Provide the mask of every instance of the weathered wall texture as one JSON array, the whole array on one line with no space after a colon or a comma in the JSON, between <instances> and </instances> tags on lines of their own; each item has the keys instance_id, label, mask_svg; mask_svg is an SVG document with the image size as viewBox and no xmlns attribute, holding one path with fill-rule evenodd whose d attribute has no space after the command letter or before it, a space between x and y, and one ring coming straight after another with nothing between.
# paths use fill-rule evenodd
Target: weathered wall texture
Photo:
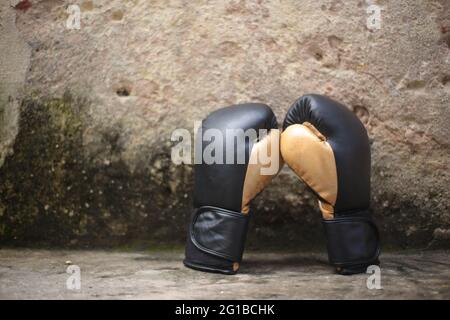
<instances>
[{"instance_id":1,"label":"weathered wall texture","mask_svg":"<svg viewBox=\"0 0 450 320\"><path fill-rule=\"evenodd\" d=\"M20 35L15 25L16 17L11 8L8 8L8 2L0 4L0 101L0 168L8 152L12 152L11 148L17 131L19 102L17 98L25 80L26 74L30 59L30 49L22 35Z\"/></svg>"},{"instance_id":2,"label":"weathered wall texture","mask_svg":"<svg viewBox=\"0 0 450 320\"><path fill-rule=\"evenodd\" d=\"M170 134L177 126L192 129L193 121L222 106L249 101L264 102L272 106L281 122L287 109L296 98L305 93L323 93L341 101L354 111L366 125L372 142L372 205L386 246L448 246L450 242L449 102L450 86L450 8L447 0L424 1L410 0L375 1L382 9L381 30L369 30L366 25L366 1L260 0L211 1L201 0L91 0L30 0L31 7L8 0L1 3L0 44L1 97L0 176L0 244L111 245L144 240L177 243L183 242L185 223L191 207L192 167L174 166L170 161ZM287 167L256 200L249 246L323 246L320 215L313 197ZM81 8L81 30L66 29L68 4L78 4Z\"/></svg>"}]
</instances>

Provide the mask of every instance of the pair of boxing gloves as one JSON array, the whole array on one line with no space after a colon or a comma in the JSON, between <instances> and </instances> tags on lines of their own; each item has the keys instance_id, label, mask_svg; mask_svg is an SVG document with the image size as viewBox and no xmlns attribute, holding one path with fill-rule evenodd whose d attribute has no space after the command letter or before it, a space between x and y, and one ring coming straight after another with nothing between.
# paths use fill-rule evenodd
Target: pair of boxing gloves
<instances>
[{"instance_id":1,"label":"pair of boxing gloves","mask_svg":"<svg viewBox=\"0 0 450 320\"><path fill-rule=\"evenodd\" d=\"M224 147L219 157L221 161L195 164L194 211L188 229L184 265L197 270L227 274L234 274L238 271L243 254L250 213L249 206L252 199L265 188L278 172L263 175L260 169L264 166L255 158L259 150L270 148L277 141L275 159L279 157L281 170L283 161L290 167L318 198L327 244L329 262L339 274L348 274L364 273L369 265L379 264L380 246L378 232L370 213L370 147L367 132L358 118L345 106L322 95L305 95L297 100L288 111L284 120L282 134L277 128L277 120L269 106L262 104L246 104L230 106L211 113L202 123L201 132L212 129L223 134L224 145L235 145L232 149ZM236 130L254 130L267 129L268 135L258 136L253 142L246 138L244 148L239 148L225 131ZM198 146L203 152L210 142L201 134L196 137ZM235 161L239 157L245 161L226 162L227 152L238 153L231 156Z\"/></svg>"}]
</instances>

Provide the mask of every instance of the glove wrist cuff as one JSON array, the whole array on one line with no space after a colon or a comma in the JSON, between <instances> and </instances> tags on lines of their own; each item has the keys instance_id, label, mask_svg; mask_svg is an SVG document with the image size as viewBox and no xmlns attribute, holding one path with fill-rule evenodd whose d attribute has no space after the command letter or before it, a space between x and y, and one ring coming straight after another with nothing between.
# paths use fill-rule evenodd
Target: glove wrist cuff
<instances>
[{"instance_id":1,"label":"glove wrist cuff","mask_svg":"<svg viewBox=\"0 0 450 320\"><path fill-rule=\"evenodd\" d=\"M191 241L197 249L205 253L234 262L240 262L242 259L248 227L249 215L221 208L209 206L203 206L194 211L192 222L190 226L189 235Z\"/></svg>"},{"instance_id":2,"label":"glove wrist cuff","mask_svg":"<svg viewBox=\"0 0 450 320\"><path fill-rule=\"evenodd\" d=\"M346 274L365 272L365 268L369 265L374 264L378 264L378 258L380 251L380 245L378 229L371 217L369 210L363 210L342 216L337 215L332 219L323 221L327 242L328 254L330 263L336 267L338 272Z\"/></svg>"}]
</instances>

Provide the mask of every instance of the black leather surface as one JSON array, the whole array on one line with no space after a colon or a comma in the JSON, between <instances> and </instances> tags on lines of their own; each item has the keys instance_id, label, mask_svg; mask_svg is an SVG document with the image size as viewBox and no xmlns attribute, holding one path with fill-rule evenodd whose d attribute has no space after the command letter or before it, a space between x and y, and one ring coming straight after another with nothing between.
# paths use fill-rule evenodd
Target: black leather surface
<instances>
[{"instance_id":1,"label":"black leather surface","mask_svg":"<svg viewBox=\"0 0 450 320\"><path fill-rule=\"evenodd\" d=\"M194 170L195 181L194 182L194 207L209 206L218 207L234 211L241 211L243 186L249 157L251 151L251 147L247 142L245 150L236 148L236 141L234 150L237 158L239 153L245 152L246 164L225 164L226 156L225 148L227 143L234 143L224 138L223 164L217 164L209 165L204 163L195 165ZM228 107L218 110L210 114L202 123L203 133L208 129L212 128L219 130L225 134L226 129L241 129L245 130L252 128L257 130L277 128L276 118L271 109L267 106L263 104L243 104ZM202 151L211 142L202 141Z\"/></svg>"},{"instance_id":2,"label":"black leather surface","mask_svg":"<svg viewBox=\"0 0 450 320\"><path fill-rule=\"evenodd\" d=\"M367 265L376 260L380 252L378 231L368 211L362 211L341 216L331 220L323 220L323 224L325 231L327 242L329 261L336 266L359 265Z\"/></svg>"},{"instance_id":3,"label":"black leather surface","mask_svg":"<svg viewBox=\"0 0 450 320\"><path fill-rule=\"evenodd\" d=\"M248 223L249 217L240 213L208 206L197 209L194 215L190 231L191 240L198 249L210 254L235 262L241 262L248 227Z\"/></svg>"},{"instance_id":4,"label":"black leather surface","mask_svg":"<svg viewBox=\"0 0 450 320\"><path fill-rule=\"evenodd\" d=\"M189 228L184 263L188 267L199 270L227 274L235 274L234 263L241 261L244 248L248 222L248 217L241 213L244 182L249 158L254 141L246 140L245 148L238 149L236 141L226 141L231 137L226 135L226 129L239 129L246 130L252 128L256 130L277 128L277 123L275 115L269 107L263 104L250 103L227 107L211 113L202 123L203 134L209 129L215 129L223 133L224 140L222 164L194 164L194 215ZM232 143L236 161L239 156L244 155L245 162L241 164L225 164L227 155L226 150L227 143ZM212 142L203 140L202 135L197 134L196 146L202 151ZM195 208L202 208L199 212Z\"/></svg>"},{"instance_id":5,"label":"black leather surface","mask_svg":"<svg viewBox=\"0 0 450 320\"><path fill-rule=\"evenodd\" d=\"M221 258L198 249L192 241L190 234L190 223L188 229L188 233L185 252L185 260L182 262L188 267L198 270L228 274L234 274L233 267L233 261Z\"/></svg>"},{"instance_id":6,"label":"black leather surface","mask_svg":"<svg viewBox=\"0 0 450 320\"><path fill-rule=\"evenodd\" d=\"M342 211L368 208L370 201L370 172L371 168L370 151L370 147L368 137L366 130L361 122L353 112L341 104L325 96L311 94L303 96L294 103L288 111L283 124L283 129L293 124L301 124L304 122L309 122L325 136L333 151L335 157L338 180L338 189L337 200L334 207L337 216Z\"/></svg>"},{"instance_id":7,"label":"black leather surface","mask_svg":"<svg viewBox=\"0 0 450 320\"><path fill-rule=\"evenodd\" d=\"M368 211L370 204L370 174L371 164L369 139L365 128L356 115L343 105L325 96L311 94L303 96L294 103L288 111L283 124L283 129L294 124L310 123L325 136L333 151L335 157L338 183L337 198L334 207L334 219L324 220L323 224L327 238L327 245L330 262L336 266L337 273L346 274L362 273L369 264L378 263L378 256L380 252L380 244L377 227L373 222Z\"/></svg>"}]
</instances>

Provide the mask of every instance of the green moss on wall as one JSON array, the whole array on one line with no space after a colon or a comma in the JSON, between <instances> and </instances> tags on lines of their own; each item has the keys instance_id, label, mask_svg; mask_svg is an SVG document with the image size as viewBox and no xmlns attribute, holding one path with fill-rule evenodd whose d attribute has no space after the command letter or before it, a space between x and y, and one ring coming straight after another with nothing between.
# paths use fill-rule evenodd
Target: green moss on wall
<instances>
[{"instance_id":1,"label":"green moss on wall","mask_svg":"<svg viewBox=\"0 0 450 320\"><path fill-rule=\"evenodd\" d=\"M10 240L26 238L38 239L43 231L58 242L71 233L79 222L80 214L75 215L74 197L78 197L77 177L74 173L82 167L79 151L82 137L81 121L77 112L73 107L72 97L68 95L61 99L51 99L41 100L31 97L24 100L21 106L20 131L16 139L13 156L7 158L1 172L1 201L6 208L1 220L4 229L3 237ZM60 227L64 232L53 232Z\"/></svg>"},{"instance_id":2,"label":"green moss on wall","mask_svg":"<svg viewBox=\"0 0 450 320\"><path fill-rule=\"evenodd\" d=\"M21 107L20 130L15 142L13 154L6 158L4 165L0 170L0 235L4 244L29 244L72 245L77 246L86 244L105 245L112 245L125 243L134 239L148 239L158 241L172 240L180 242L184 237L184 222L185 208L190 205L190 199L180 197L170 187L175 178L178 184L189 180L189 172L182 168L170 168L170 158L164 155L169 153L161 150L148 155L148 163L132 172L120 158L123 147L119 138L121 131L120 124L102 133L101 138L105 150L112 162L100 163L84 153L83 140L84 125L88 120L85 110L89 102L66 93L62 98L38 98L32 95L23 101ZM173 203L170 207L166 203Z\"/></svg>"},{"instance_id":3,"label":"green moss on wall","mask_svg":"<svg viewBox=\"0 0 450 320\"><path fill-rule=\"evenodd\" d=\"M174 166L170 160L169 134L163 135L149 146L144 146L132 160L134 169L130 170L129 164L123 160L127 141L122 135L127 131L122 122L111 123L105 128L91 127L94 122L88 117L89 101L68 93L61 97L45 98L34 95L28 96L21 104L19 128L12 153L6 157L4 164L0 169L0 245L101 246L136 246L144 248L154 248L156 244L171 245L184 243L187 221L192 209L192 168L188 166ZM319 248L324 251L325 246L320 217L315 198L301 186L296 177L281 174L255 201L247 243L248 248ZM438 214L447 214L446 210L435 210L432 200L429 206L414 202L414 196L407 196L403 200L388 192L376 192L372 203L383 241L383 247L413 247L429 245L448 248L448 226L442 224L443 218ZM385 181L378 178L378 169L375 165L373 185L379 188ZM96 146L90 149L84 137L88 134L96 140Z\"/></svg>"}]
</instances>

